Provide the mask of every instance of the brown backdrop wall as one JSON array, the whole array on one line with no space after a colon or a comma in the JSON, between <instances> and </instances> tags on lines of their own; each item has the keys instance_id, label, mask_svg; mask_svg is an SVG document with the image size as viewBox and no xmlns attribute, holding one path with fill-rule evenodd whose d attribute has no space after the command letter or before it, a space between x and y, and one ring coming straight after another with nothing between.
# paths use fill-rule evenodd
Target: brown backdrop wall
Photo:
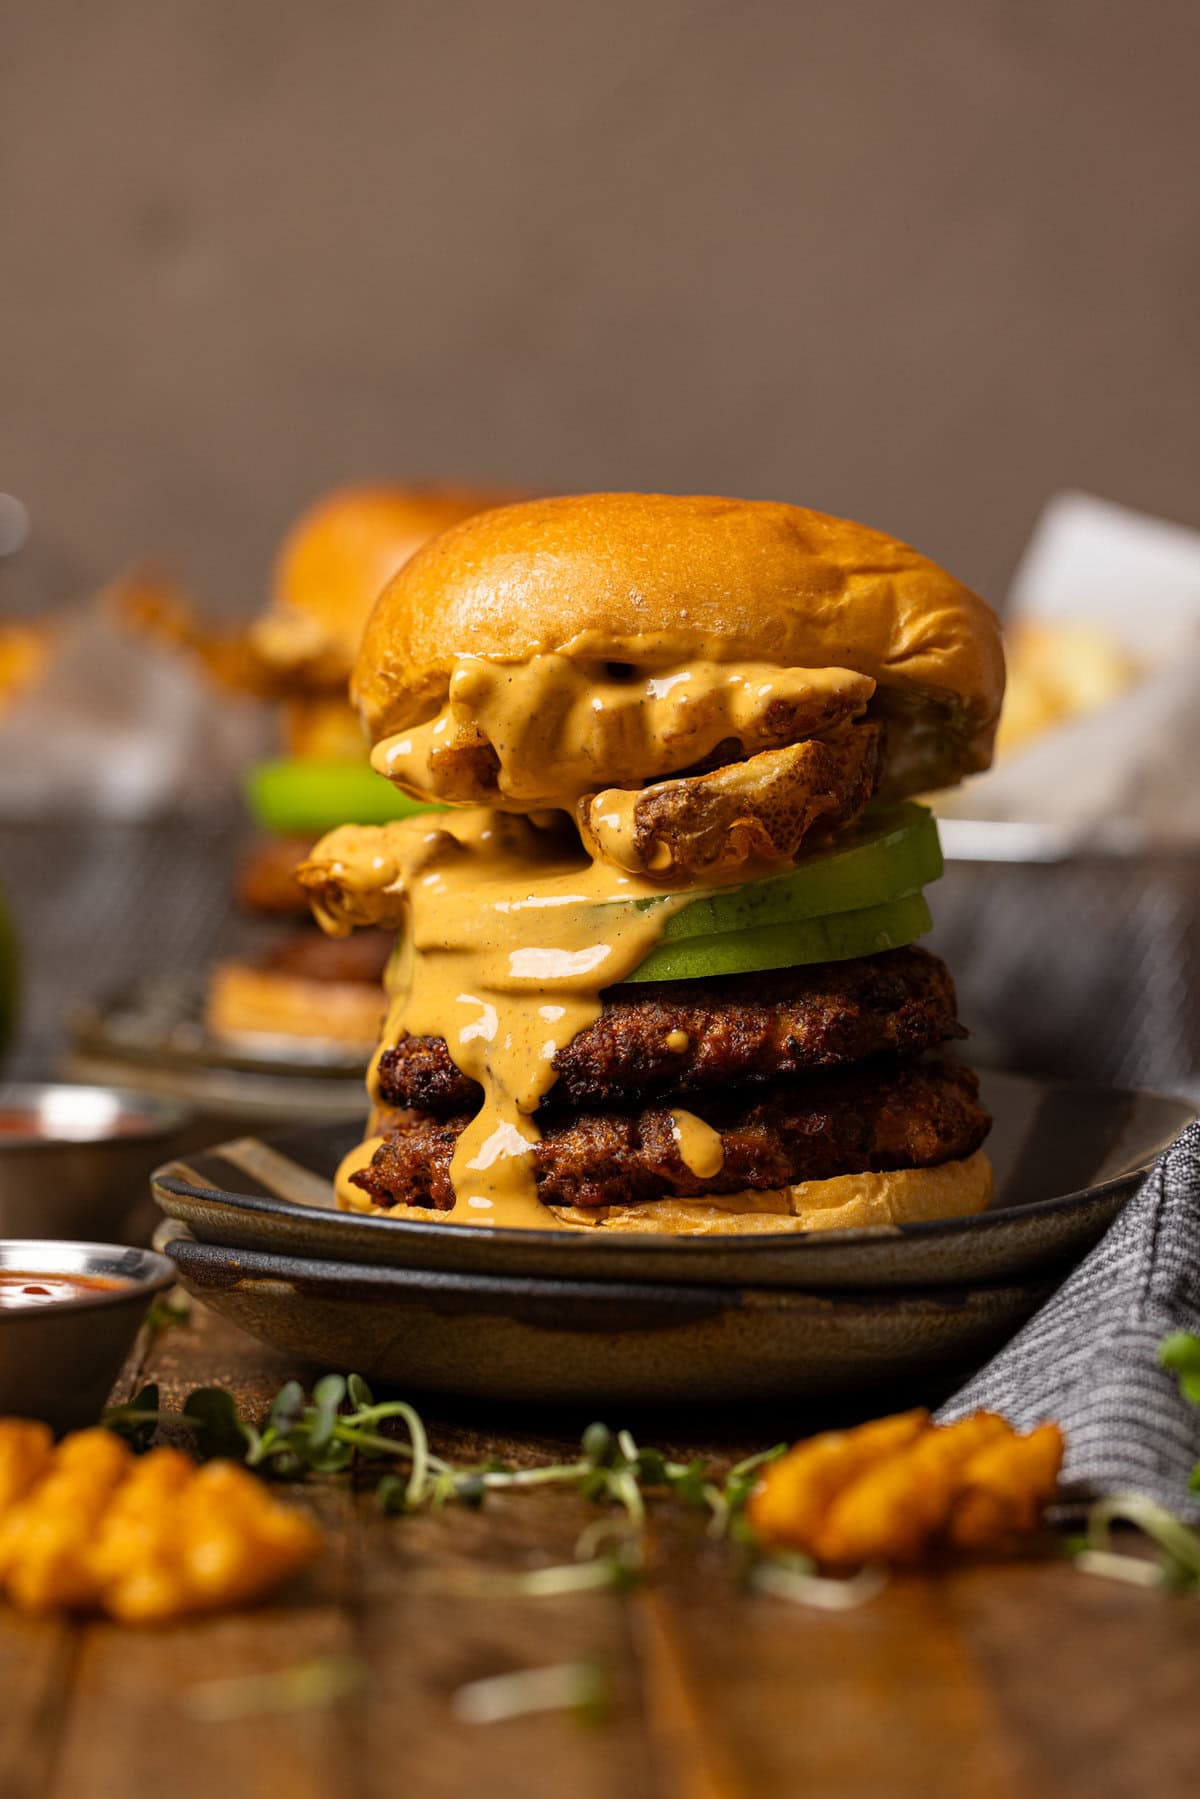
<instances>
[{"instance_id":1,"label":"brown backdrop wall","mask_svg":"<svg viewBox=\"0 0 1200 1799\"><path fill-rule=\"evenodd\" d=\"M740 492L798 499L890 527L995 593L1048 490L1073 483L1200 525L1200 106L1200 8L1191 0L854 0L818 5L707 0L390 4L382 0L0 0L0 486L26 498L47 544L87 580L146 550L167 555L222 606L253 603L273 538L295 508L320 486L351 473L457 473L556 488L620 485Z\"/></svg>"}]
</instances>

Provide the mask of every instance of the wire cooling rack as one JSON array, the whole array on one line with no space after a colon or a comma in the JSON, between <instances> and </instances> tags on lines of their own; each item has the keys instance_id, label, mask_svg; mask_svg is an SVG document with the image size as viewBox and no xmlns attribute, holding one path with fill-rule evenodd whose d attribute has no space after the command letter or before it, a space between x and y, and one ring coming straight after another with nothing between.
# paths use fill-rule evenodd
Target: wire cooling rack
<instances>
[{"instance_id":1,"label":"wire cooling rack","mask_svg":"<svg viewBox=\"0 0 1200 1799\"><path fill-rule=\"evenodd\" d=\"M32 1076L53 1073L65 1048L70 1016L80 1002L120 992L142 981L187 974L205 966L231 932L230 880L239 827L231 820L208 827L168 820L148 825L104 822L0 823L0 883L18 934L22 975L18 1038L5 1072Z\"/></svg>"}]
</instances>

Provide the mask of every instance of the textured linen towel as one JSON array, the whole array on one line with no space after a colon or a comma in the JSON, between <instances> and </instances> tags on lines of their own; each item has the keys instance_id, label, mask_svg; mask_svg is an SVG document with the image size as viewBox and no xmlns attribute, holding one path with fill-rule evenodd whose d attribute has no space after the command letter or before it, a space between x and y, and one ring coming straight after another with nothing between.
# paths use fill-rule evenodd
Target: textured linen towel
<instances>
[{"instance_id":1,"label":"textured linen towel","mask_svg":"<svg viewBox=\"0 0 1200 1799\"><path fill-rule=\"evenodd\" d=\"M1081 1503L1122 1490L1143 1493L1190 1521L1200 1520L1200 1495L1188 1493L1189 1476L1200 1455L1200 1408L1181 1397L1175 1377L1158 1366L1157 1351L1162 1338L1177 1330L1200 1334L1200 1125L1194 1123L1167 1152L1097 1246L1015 1338L944 1406L939 1416L947 1420L981 1407L997 1411L1022 1429L1053 1418L1062 1425L1068 1442L1061 1491L1066 1503Z\"/></svg>"}]
</instances>

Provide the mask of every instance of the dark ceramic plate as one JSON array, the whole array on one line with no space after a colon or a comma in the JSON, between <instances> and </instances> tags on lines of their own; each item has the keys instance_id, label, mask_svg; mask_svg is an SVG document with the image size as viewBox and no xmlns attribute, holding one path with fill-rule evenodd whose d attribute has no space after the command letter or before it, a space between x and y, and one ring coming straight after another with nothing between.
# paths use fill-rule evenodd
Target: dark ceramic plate
<instances>
[{"instance_id":1,"label":"dark ceramic plate","mask_svg":"<svg viewBox=\"0 0 1200 1799\"><path fill-rule=\"evenodd\" d=\"M71 1043L64 1070L72 1079L128 1085L183 1100L226 1130L274 1129L283 1124L343 1118L360 1106L367 1058L334 1043L270 1037L224 1040L209 1033L203 1019L204 982L187 978L168 978L143 984L101 1003L82 1006L71 1017Z\"/></svg>"},{"instance_id":2,"label":"dark ceramic plate","mask_svg":"<svg viewBox=\"0 0 1200 1799\"><path fill-rule=\"evenodd\" d=\"M180 1224L160 1226L160 1238L188 1291L246 1330L290 1355L324 1369L341 1369L408 1389L486 1399L560 1404L699 1405L834 1396L868 1388L879 1406L894 1392L935 1399L1001 1346L1055 1288L1054 1275L969 1288L820 1292L707 1284L547 1279L410 1270L251 1251L198 1242Z\"/></svg>"},{"instance_id":3,"label":"dark ceramic plate","mask_svg":"<svg viewBox=\"0 0 1200 1799\"><path fill-rule=\"evenodd\" d=\"M1155 1159L1195 1115L1185 1102L1152 1094L985 1074L983 1095L996 1121L988 1146L997 1175L994 1207L979 1216L874 1230L703 1238L606 1236L602 1233L509 1231L436 1222L429 1225L337 1212L330 1181L340 1157L362 1134L358 1122L289 1131L264 1140L247 1136L158 1171L153 1184L158 1205L204 1243L277 1256L356 1264L364 1279L369 1266L405 1270L427 1286L429 1274L563 1281L725 1287L832 1289L979 1287L1060 1272L1096 1242Z\"/></svg>"}]
</instances>

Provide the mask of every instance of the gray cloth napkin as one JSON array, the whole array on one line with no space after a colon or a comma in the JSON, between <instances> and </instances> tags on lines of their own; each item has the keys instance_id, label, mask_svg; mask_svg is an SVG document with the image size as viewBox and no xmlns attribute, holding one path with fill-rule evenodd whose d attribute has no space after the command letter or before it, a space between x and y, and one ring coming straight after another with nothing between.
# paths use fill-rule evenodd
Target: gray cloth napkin
<instances>
[{"instance_id":1,"label":"gray cloth napkin","mask_svg":"<svg viewBox=\"0 0 1200 1799\"><path fill-rule=\"evenodd\" d=\"M997 1411L1023 1430L1049 1418L1061 1423L1068 1443L1061 1492L1066 1503L1077 1504L1120 1491L1146 1494L1189 1521L1200 1520L1200 1495L1189 1493L1189 1476L1200 1455L1200 1409L1180 1396L1175 1377L1157 1366L1158 1344L1172 1331L1200 1332L1200 1123L1192 1125L1166 1153L1101 1241L1025 1328L944 1406L939 1417L949 1420L980 1407Z\"/></svg>"}]
</instances>

